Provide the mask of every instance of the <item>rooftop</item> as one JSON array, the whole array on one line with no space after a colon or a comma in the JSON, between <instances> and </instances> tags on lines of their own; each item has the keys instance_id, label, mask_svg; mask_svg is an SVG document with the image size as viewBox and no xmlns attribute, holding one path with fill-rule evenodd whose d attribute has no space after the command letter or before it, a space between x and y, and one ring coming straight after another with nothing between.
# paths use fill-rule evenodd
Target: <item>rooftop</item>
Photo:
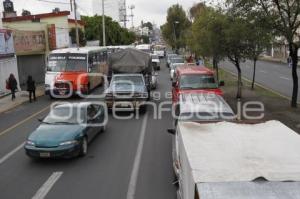
<instances>
[{"instance_id":1,"label":"rooftop","mask_svg":"<svg viewBox=\"0 0 300 199\"><path fill-rule=\"evenodd\" d=\"M10 17L6 18L2 18L2 21L5 22L15 22L22 21L33 20L47 18L55 17L66 16L70 15L70 11L62 11L58 12L55 12L39 14L34 15L22 16Z\"/></svg>"},{"instance_id":2,"label":"rooftop","mask_svg":"<svg viewBox=\"0 0 300 199\"><path fill-rule=\"evenodd\" d=\"M203 66L183 66L185 67L181 67L177 69L177 70L180 75L187 74L213 74L215 73L211 70Z\"/></svg>"}]
</instances>

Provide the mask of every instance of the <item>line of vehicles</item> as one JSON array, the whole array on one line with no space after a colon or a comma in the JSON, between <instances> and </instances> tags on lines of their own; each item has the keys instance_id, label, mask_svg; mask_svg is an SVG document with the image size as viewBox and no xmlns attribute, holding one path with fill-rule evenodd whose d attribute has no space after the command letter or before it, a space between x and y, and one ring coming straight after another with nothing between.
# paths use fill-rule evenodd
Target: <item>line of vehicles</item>
<instances>
[{"instance_id":1,"label":"line of vehicles","mask_svg":"<svg viewBox=\"0 0 300 199\"><path fill-rule=\"evenodd\" d=\"M294 131L278 121L239 121L231 108L222 97L223 93L219 87L224 85L223 81L218 82L215 77L214 72L204 66L182 63L177 65L177 60L182 58L175 54L169 54L167 58L170 72L173 68L172 85L173 104L175 108L174 128L168 129L168 133L172 134L172 148L173 166L175 179L174 183L177 188L177 199L263 199L270 198L275 199L300 198L300 156L298 152L300 148L300 136Z\"/></svg>"},{"instance_id":2,"label":"line of vehicles","mask_svg":"<svg viewBox=\"0 0 300 199\"><path fill-rule=\"evenodd\" d=\"M28 138L25 145L25 150L27 155L33 158L47 158L66 157L83 156L87 154L88 143L99 133L105 131L106 127L109 109L113 109L125 111L138 111L142 113L146 111L146 103L150 98L151 90L156 88L157 84L157 70L160 68L158 55L148 53L152 50L149 45L143 45L135 47L130 46L98 47L69 48L52 51L48 57L48 61L45 80L45 93L52 98L69 98L74 95L78 95L84 97L97 87L103 85L105 89L103 96L104 101L101 101L100 96L96 96L95 102L71 103L65 103L55 102L47 116L40 120L41 124Z\"/></svg>"}]
</instances>

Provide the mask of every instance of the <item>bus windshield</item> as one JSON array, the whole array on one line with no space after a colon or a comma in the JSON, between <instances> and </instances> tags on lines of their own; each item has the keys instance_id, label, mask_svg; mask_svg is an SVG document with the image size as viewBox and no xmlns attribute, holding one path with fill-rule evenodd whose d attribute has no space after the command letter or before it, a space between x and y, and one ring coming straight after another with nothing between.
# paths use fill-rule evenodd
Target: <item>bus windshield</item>
<instances>
[{"instance_id":1,"label":"bus windshield","mask_svg":"<svg viewBox=\"0 0 300 199\"><path fill-rule=\"evenodd\" d=\"M69 53L62 53L58 54L50 54L49 57L48 62L47 71L56 72L87 72L87 55L83 54Z\"/></svg>"}]
</instances>

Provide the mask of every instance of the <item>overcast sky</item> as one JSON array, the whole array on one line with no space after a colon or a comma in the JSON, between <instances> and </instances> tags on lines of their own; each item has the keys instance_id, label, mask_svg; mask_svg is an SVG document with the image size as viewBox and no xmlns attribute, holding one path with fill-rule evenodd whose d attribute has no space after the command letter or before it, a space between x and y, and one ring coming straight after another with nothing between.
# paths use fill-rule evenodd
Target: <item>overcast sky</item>
<instances>
[{"instance_id":1,"label":"overcast sky","mask_svg":"<svg viewBox=\"0 0 300 199\"><path fill-rule=\"evenodd\" d=\"M186 11L194 4L201 1L199 0L127 0L127 6L135 5L134 14L134 22L135 26L140 24L141 20L154 22L159 25L162 25L166 20L167 9L172 5L178 3L183 6ZM32 14L36 14L46 12L51 12L54 7L59 7L63 10L69 10L70 6L67 4L56 4L52 3L42 2L38 0L12 0L17 11L19 16L23 9L30 10ZM79 9L80 13L84 15L89 14L93 12L93 0L77 0L79 5ZM116 12L113 10L118 9L114 5L116 0L105 0L106 4L106 8L108 12ZM67 0L44 0L47 1L62 2L67 3L71 1ZM128 8L127 13L130 14L130 10ZM101 0L98 1L101 2ZM1 5L2 8L2 2Z\"/></svg>"}]
</instances>

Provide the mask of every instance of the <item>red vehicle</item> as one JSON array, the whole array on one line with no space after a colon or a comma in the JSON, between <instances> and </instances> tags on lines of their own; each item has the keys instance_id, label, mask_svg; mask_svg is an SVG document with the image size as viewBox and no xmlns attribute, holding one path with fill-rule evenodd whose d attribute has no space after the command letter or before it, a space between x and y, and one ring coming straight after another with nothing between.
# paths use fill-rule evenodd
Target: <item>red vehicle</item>
<instances>
[{"instance_id":1,"label":"red vehicle","mask_svg":"<svg viewBox=\"0 0 300 199\"><path fill-rule=\"evenodd\" d=\"M173 88L172 89L172 97L173 103L177 102L181 93L214 93L222 96L223 94L222 90L218 87L223 86L224 86L224 80L219 83L218 83L215 77L214 71L202 66L198 66L194 65L196 66L191 66L179 67L176 71L174 80L172 84Z\"/></svg>"}]
</instances>

